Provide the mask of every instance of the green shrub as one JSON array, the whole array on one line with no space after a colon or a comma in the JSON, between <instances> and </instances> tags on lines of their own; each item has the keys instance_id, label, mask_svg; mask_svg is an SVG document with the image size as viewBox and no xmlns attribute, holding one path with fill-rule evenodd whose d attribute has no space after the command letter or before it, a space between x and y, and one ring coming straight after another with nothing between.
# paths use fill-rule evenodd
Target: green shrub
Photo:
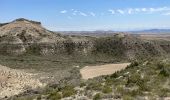
<instances>
[{"instance_id":1,"label":"green shrub","mask_svg":"<svg viewBox=\"0 0 170 100\"><path fill-rule=\"evenodd\" d=\"M167 68L163 67L160 72L159 75L161 75L165 77L166 77L170 76L170 72Z\"/></svg>"},{"instance_id":2,"label":"green shrub","mask_svg":"<svg viewBox=\"0 0 170 100\"><path fill-rule=\"evenodd\" d=\"M126 67L126 69L133 68L136 66L138 66L140 64L136 61L133 62L129 65Z\"/></svg>"},{"instance_id":3,"label":"green shrub","mask_svg":"<svg viewBox=\"0 0 170 100\"><path fill-rule=\"evenodd\" d=\"M80 85L80 87L83 87L87 85L83 82L81 82Z\"/></svg>"},{"instance_id":4,"label":"green shrub","mask_svg":"<svg viewBox=\"0 0 170 100\"><path fill-rule=\"evenodd\" d=\"M60 100L61 98L61 94L58 93L58 92L54 92L50 94L47 98L51 100Z\"/></svg>"},{"instance_id":5,"label":"green shrub","mask_svg":"<svg viewBox=\"0 0 170 100\"><path fill-rule=\"evenodd\" d=\"M157 64L157 69L161 69L165 67L165 64L161 62L160 62L158 63Z\"/></svg>"},{"instance_id":6,"label":"green shrub","mask_svg":"<svg viewBox=\"0 0 170 100\"><path fill-rule=\"evenodd\" d=\"M116 87L117 92L121 94L122 96L124 92L124 88L123 87L119 85L119 86Z\"/></svg>"},{"instance_id":7,"label":"green shrub","mask_svg":"<svg viewBox=\"0 0 170 100\"><path fill-rule=\"evenodd\" d=\"M147 85L147 81L149 81L149 79L145 78L141 78L141 75L138 73L136 73L134 74L128 78L126 85L127 86L129 87L134 86L138 86L140 90L144 91L148 91L149 89L149 87Z\"/></svg>"},{"instance_id":8,"label":"green shrub","mask_svg":"<svg viewBox=\"0 0 170 100\"><path fill-rule=\"evenodd\" d=\"M131 86L135 84L139 81L141 80L141 78L140 74L136 73L131 76L129 77L128 78L126 86Z\"/></svg>"},{"instance_id":9,"label":"green shrub","mask_svg":"<svg viewBox=\"0 0 170 100\"><path fill-rule=\"evenodd\" d=\"M167 97L168 95L169 92L170 94L170 89L166 88L163 88L163 90L162 88L158 94L160 97Z\"/></svg>"},{"instance_id":10,"label":"green shrub","mask_svg":"<svg viewBox=\"0 0 170 100\"><path fill-rule=\"evenodd\" d=\"M131 91L130 91L127 93L125 93L131 96L134 97L138 95L142 95L142 91L140 89L136 89Z\"/></svg>"},{"instance_id":11,"label":"green shrub","mask_svg":"<svg viewBox=\"0 0 170 100\"><path fill-rule=\"evenodd\" d=\"M67 86L65 87L61 90L63 98L64 97L68 97L73 95L76 94L76 91L75 91L73 86Z\"/></svg>"},{"instance_id":12,"label":"green shrub","mask_svg":"<svg viewBox=\"0 0 170 100\"><path fill-rule=\"evenodd\" d=\"M96 93L98 94L94 95L93 100L100 100L101 98L101 94L100 93Z\"/></svg>"},{"instance_id":13,"label":"green shrub","mask_svg":"<svg viewBox=\"0 0 170 100\"><path fill-rule=\"evenodd\" d=\"M102 85L99 83L94 82L94 83L87 84L89 85L85 88L88 90L102 90Z\"/></svg>"},{"instance_id":14,"label":"green shrub","mask_svg":"<svg viewBox=\"0 0 170 100\"><path fill-rule=\"evenodd\" d=\"M128 95L124 95L123 98L123 100L134 100L133 97L132 97Z\"/></svg>"},{"instance_id":15,"label":"green shrub","mask_svg":"<svg viewBox=\"0 0 170 100\"><path fill-rule=\"evenodd\" d=\"M41 95L39 95L38 97L37 95L37 100L41 100Z\"/></svg>"},{"instance_id":16,"label":"green shrub","mask_svg":"<svg viewBox=\"0 0 170 100\"><path fill-rule=\"evenodd\" d=\"M117 78L119 76L118 73L120 72L116 72L114 73L109 77L113 78Z\"/></svg>"},{"instance_id":17,"label":"green shrub","mask_svg":"<svg viewBox=\"0 0 170 100\"><path fill-rule=\"evenodd\" d=\"M112 88L108 86L104 86L102 90L103 93L111 93L112 92Z\"/></svg>"}]
</instances>

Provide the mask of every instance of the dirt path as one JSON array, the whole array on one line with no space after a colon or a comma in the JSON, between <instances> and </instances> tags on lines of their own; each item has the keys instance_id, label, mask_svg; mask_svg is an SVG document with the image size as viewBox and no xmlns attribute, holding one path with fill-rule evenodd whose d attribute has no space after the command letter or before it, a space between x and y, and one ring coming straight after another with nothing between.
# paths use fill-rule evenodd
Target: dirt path
<instances>
[{"instance_id":1,"label":"dirt path","mask_svg":"<svg viewBox=\"0 0 170 100\"><path fill-rule=\"evenodd\" d=\"M119 70L124 69L131 63L123 63L119 64L109 64L97 66L87 66L81 69L80 72L82 76L83 79L87 79L92 78L103 75L108 75L112 74L117 71L121 71Z\"/></svg>"}]
</instances>

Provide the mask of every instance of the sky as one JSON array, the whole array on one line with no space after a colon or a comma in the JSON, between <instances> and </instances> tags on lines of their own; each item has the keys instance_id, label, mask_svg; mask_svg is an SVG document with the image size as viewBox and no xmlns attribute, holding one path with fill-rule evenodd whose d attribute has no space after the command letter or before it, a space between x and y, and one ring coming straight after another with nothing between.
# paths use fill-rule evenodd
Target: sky
<instances>
[{"instance_id":1,"label":"sky","mask_svg":"<svg viewBox=\"0 0 170 100\"><path fill-rule=\"evenodd\" d=\"M0 0L0 23L9 22L18 18L24 18L32 20L39 21L43 24L43 26L50 30L57 31L86 31L103 30L126 31L132 30L136 30L162 28L166 29L170 27L170 0Z\"/></svg>"}]
</instances>

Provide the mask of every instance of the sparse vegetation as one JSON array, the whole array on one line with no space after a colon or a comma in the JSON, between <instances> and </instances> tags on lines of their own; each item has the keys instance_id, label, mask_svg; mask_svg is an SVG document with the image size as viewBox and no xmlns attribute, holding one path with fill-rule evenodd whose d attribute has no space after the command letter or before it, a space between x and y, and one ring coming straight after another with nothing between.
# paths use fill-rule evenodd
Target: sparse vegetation
<instances>
[{"instance_id":1,"label":"sparse vegetation","mask_svg":"<svg viewBox=\"0 0 170 100\"><path fill-rule=\"evenodd\" d=\"M112 88L108 86L104 86L102 90L103 93L111 93L112 92Z\"/></svg>"},{"instance_id":2,"label":"sparse vegetation","mask_svg":"<svg viewBox=\"0 0 170 100\"><path fill-rule=\"evenodd\" d=\"M61 93L62 91L62 96L64 97L68 97L73 95L76 94L76 90L75 92L74 87L70 86L65 86L67 87L62 88Z\"/></svg>"},{"instance_id":3,"label":"sparse vegetation","mask_svg":"<svg viewBox=\"0 0 170 100\"><path fill-rule=\"evenodd\" d=\"M60 94L56 91L54 92L49 94L49 96L47 98L51 100L60 100L62 98L61 94Z\"/></svg>"},{"instance_id":4,"label":"sparse vegetation","mask_svg":"<svg viewBox=\"0 0 170 100\"><path fill-rule=\"evenodd\" d=\"M101 94L100 93L96 93L98 94L94 95L93 100L101 100Z\"/></svg>"}]
</instances>

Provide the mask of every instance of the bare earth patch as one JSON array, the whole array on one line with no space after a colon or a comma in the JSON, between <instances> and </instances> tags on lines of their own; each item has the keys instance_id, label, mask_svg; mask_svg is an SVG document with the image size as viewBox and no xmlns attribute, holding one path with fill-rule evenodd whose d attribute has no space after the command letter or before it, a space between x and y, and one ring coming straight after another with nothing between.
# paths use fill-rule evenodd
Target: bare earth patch
<instances>
[{"instance_id":1,"label":"bare earth patch","mask_svg":"<svg viewBox=\"0 0 170 100\"><path fill-rule=\"evenodd\" d=\"M118 64L109 64L97 66L87 66L81 69L80 72L82 76L83 79L88 79L103 75L110 75L116 72L117 71L119 71L126 68L130 63L122 63Z\"/></svg>"},{"instance_id":2,"label":"bare earth patch","mask_svg":"<svg viewBox=\"0 0 170 100\"><path fill-rule=\"evenodd\" d=\"M3 97L8 97L19 94L27 90L28 89L34 89L36 88L45 86L46 85L42 83L37 79L36 79L34 74L28 73L22 70L19 70L13 69L0 65L0 99L5 98Z\"/></svg>"}]
</instances>

